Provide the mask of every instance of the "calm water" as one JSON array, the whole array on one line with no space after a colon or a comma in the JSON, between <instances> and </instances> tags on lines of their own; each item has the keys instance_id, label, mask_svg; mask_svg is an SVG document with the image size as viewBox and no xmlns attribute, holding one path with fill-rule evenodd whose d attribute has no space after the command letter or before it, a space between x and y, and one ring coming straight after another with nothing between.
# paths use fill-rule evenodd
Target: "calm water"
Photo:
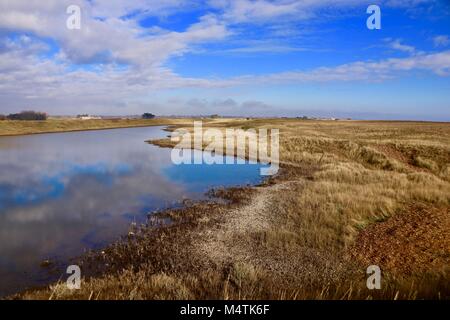
<instances>
[{"instance_id":1,"label":"calm water","mask_svg":"<svg viewBox=\"0 0 450 320\"><path fill-rule=\"evenodd\" d=\"M259 165L173 165L170 159L170 150L156 147L143 142L148 139L163 137L168 134L158 127L120 129L14 137L0 137L0 295L12 293L30 286L43 284L55 278L39 265L45 258L64 263L67 259L74 257L91 248L101 248L128 232L131 221L145 221L146 214L154 210L176 205L184 198L202 198L209 188L219 186L241 185L260 182Z\"/></svg>"}]
</instances>

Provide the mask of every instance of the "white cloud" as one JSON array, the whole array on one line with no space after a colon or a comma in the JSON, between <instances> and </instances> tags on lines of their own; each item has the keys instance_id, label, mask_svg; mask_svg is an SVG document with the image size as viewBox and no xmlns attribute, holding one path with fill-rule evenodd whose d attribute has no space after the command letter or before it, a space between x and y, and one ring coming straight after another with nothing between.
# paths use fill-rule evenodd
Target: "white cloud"
<instances>
[{"instance_id":1,"label":"white cloud","mask_svg":"<svg viewBox=\"0 0 450 320\"><path fill-rule=\"evenodd\" d=\"M30 105L54 113L64 113L62 105L69 110L91 113L90 107L100 111L125 107L129 110L150 100L157 90L185 88L224 88L245 85L263 85L283 82L294 83L344 81L382 81L412 70L422 70L442 76L450 75L450 51L425 55L395 39L390 44L391 48L415 55L402 59L388 59L376 62L362 61L324 68L277 73L259 76L249 75L240 77L207 79L182 77L168 68L165 63L171 57L189 52L194 46L226 39L230 34L234 23L257 23L261 21L272 21L273 27L289 19L308 19L314 17L317 11L325 8L349 7L362 4L360 0L302 0L248 1L212 0L208 3L220 13L208 13L182 31L171 31L160 28L144 29L133 19L119 19L125 15L137 12L141 16L166 16L181 10L190 10L198 5L198 1L182 0L83 1L79 0L1 0L0 5L0 31L11 31L30 35L12 39L4 38L0 45L0 98L3 108L24 108ZM277 42L266 42L228 50L238 52L286 52L304 50L303 48L287 46ZM78 4L82 9L82 30L67 30L66 25L66 9L69 4ZM191 100L191 104L213 106L236 107L237 103L231 99L209 102ZM38 38L51 39L58 44L60 50L55 57L42 57L48 48L46 43ZM394 6L405 6L419 1L398 0L385 3ZM94 63L93 69L77 69L77 63ZM437 41L441 46L449 38L441 38Z\"/></svg>"},{"instance_id":2,"label":"white cloud","mask_svg":"<svg viewBox=\"0 0 450 320\"><path fill-rule=\"evenodd\" d=\"M387 0L386 3L386 5L393 7L406 8L410 8L417 7L415 6L436 2L433 0Z\"/></svg>"},{"instance_id":3,"label":"white cloud","mask_svg":"<svg viewBox=\"0 0 450 320\"><path fill-rule=\"evenodd\" d=\"M119 17L134 13L156 16L166 16L171 14L180 10L189 10L198 5L198 2L194 0L134 0L122 1L100 0L95 0L92 4L92 12L94 16L105 17Z\"/></svg>"},{"instance_id":4,"label":"white cloud","mask_svg":"<svg viewBox=\"0 0 450 320\"><path fill-rule=\"evenodd\" d=\"M116 1L96 1L90 2L78 0L20 1L0 1L0 29L27 32L31 32L42 37L46 37L56 40L61 47L62 52L61 56L75 63L88 63L92 62L109 63L119 63L160 65L172 55L179 54L188 50L191 44L222 39L227 36L228 32L225 25L212 15L206 15L197 23L192 25L184 32L168 32L156 34L146 34L144 30L138 26L135 20L124 20L118 18L142 7L147 14L155 14L162 13L174 7L178 8L189 2L180 0L158 1L132 1L120 4ZM71 4L75 4L81 7L82 18L80 30L70 30L66 28L66 7ZM109 13L103 20L96 17Z\"/></svg>"},{"instance_id":5,"label":"white cloud","mask_svg":"<svg viewBox=\"0 0 450 320\"><path fill-rule=\"evenodd\" d=\"M209 4L213 7L222 10L225 19L233 23L252 23L268 21L272 22L279 18L296 20L296 21L316 18L319 11L324 11L328 10L336 12L336 10L367 6L373 4L375 1L365 0L238 0L209 0ZM434 2L431 0L379 0L375 3L389 7L409 8L413 8L422 4Z\"/></svg>"},{"instance_id":6,"label":"white cloud","mask_svg":"<svg viewBox=\"0 0 450 320\"><path fill-rule=\"evenodd\" d=\"M230 0L209 0L210 5L224 12L224 18L232 23L267 21L282 17L289 17L298 20L303 20L314 17L316 9L337 6L355 5L361 2L357 0L341 0L337 1L327 0L306 1L302 0L277 0L273 1L263 0L255 0L257 1L247 0L236 1Z\"/></svg>"},{"instance_id":7,"label":"white cloud","mask_svg":"<svg viewBox=\"0 0 450 320\"><path fill-rule=\"evenodd\" d=\"M329 67L324 67L303 71L284 72L258 76L251 75L229 78L204 79L182 77L163 67L143 67L122 70L113 66L105 66L92 71L80 70L67 72L68 65L56 63L50 60L38 60L34 54L42 44L34 42L32 50L21 50L23 45L15 43L12 49L0 53L0 98L4 105L27 105L29 98L37 107L41 105L54 113L62 113L60 105L76 111L83 107L87 109L92 108L99 110L110 110L114 107L132 106L134 101L144 101L160 90L183 88L222 88L246 86L260 86L284 83L344 82L359 81L381 81L401 76L406 73L413 71L431 72L439 76L450 76L450 50L438 53L419 54L405 58L388 59L379 61L361 61ZM233 101L214 101L216 106L234 105ZM197 106L210 104L200 100L192 100L189 104Z\"/></svg>"},{"instance_id":8,"label":"white cloud","mask_svg":"<svg viewBox=\"0 0 450 320\"><path fill-rule=\"evenodd\" d=\"M435 36L433 39L434 46L437 47L444 47L450 45L450 40L448 36L446 35L438 35L440 36Z\"/></svg>"},{"instance_id":9,"label":"white cloud","mask_svg":"<svg viewBox=\"0 0 450 320\"><path fill-rule=\"evenodd\" d=\"M272 20L276 26L279 18L287 16L297 19L306 19L314 16L316 11L326 8L336 8L360 5L361 0L277 0L273 1L263 0L250 1L212 0L208 2L210 7L221 10L221 15L207 14L183 32L176 32L160 29L144 29L138 25L135 19L120 19L120 17L136 12L140 15L149 15L160 16L183 10L190 10L200 5L197 1L187 0L145 0L117 1L97 0L93 1L71 0L5 0L0 2L0 29L33 33L39 36L55 40L60 47L61 51L58 57L73 63L122 63L141 66L146 65L160 66L172 56L182 54L190 50L192 45L225 39L231 33L227 24L237 22L256 22L260 20ZM65 27L67 18L66 7L73 4L78 5L82 8L82 19L81 30L69 30ZM234 48L239 52L266 52L270 50L281 52L304 50L282 44L249 48ZM410 4L417 1L398 0L386 2L395 5ZM398 43L397 48L401 50L411 50L412 48Z\"/></svg>"},{"instance_id":10,"label":"white cloud","mask_svg":"<svg viewBox=\"0 0 450 320\"><path fill-rule=\"evenodd\" d=\"M416 49L412 46L403 44L401 40L399 39L395 39L393 40L389 39L385 39L388 43L389 47L393 49L411 54L412 54L416 52Z\"/></svg>"},{"instance_id":11,"label":"white cloud","mask_svg":"<svg viewBox=\"0 0 450 320\"><path fill-rule=\"evenodd\" d=\"M335 67L322 67L310 71L288 72L280 73L258 77L248 78L241 78L246 82L272 83L283 82L299 83L310 82L330 82L339 81L343 82L354 81L381 81L400 76L402 72L420 70L433 73L439 76L450 76L450 50L445 52L429 54L422 54L406 58L395 58L374 62L363 62L363 61L340 65Z\"/></svg>"}]
</instances>

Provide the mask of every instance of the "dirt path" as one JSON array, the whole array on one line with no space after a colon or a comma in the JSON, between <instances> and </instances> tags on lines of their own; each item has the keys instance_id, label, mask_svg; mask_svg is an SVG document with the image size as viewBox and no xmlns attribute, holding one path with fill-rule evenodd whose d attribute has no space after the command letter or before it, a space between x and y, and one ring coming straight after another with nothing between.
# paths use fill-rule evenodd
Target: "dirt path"
<instances>
[{"instance_id":1,"label":"dirt path","mask_svg":"<svg viewBox=\"0 0 450 320\"><path fill-rule=\"evenodd\" d=\"M233 210L227 213L227 218L213 230L209 230L205 233L201 235L200 239L194 244L195 250L199 255L217 263L224 263L232 261L246 261L250 260L252 244L249 239L248 235L263 231L269 229L274 219L271 209L271 205L279 192L288 187L293 182L286 182L266 187L257 187L255 195L248 204Z\"/></svg>"},{"instance_id":2,"label":"dirt path","mask_svg":"<svg viewBox=\"0 0 450 320\"><path fill-rule=\"evenodd\" d=\"M286 285L299 285L323 281L335 281L340 278L348 271L335 253L319 251L314 248L308 247L289 246L285 247L274 246L266 243L266 237L277 233L282 226L284 217L282 204L285 198L281 195L292 188L301 193L305 183L303 179L281 182L271 186L256 188L256 193L252 198L249 203L240 207L227 212L222 222L213 229L209 229L198 237L194 244L194 254L199 256L204 262L226 269L230 267L244 267L264 273L269 273L273 279L277 279L279 285L282 281Z\"/></svg>"}]
</instances>

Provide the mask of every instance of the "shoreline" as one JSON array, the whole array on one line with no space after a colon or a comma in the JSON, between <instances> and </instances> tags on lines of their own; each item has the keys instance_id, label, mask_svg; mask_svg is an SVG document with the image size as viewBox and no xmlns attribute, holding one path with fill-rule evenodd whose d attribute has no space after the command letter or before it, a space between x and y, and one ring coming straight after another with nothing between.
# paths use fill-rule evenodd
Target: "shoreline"
<instances>
[{"instance_id":1,"label":"shoreline","mask_svg":"<svg viewBox=\"0 0 450 320\"><path fill-rule=\"evenodd\" d=\"M0 121L0 137L9 137L56 133L75 132L108 130L113 129L136 128L142 127L165 126L169 126L175 124L184 123L188 124L187 119L173 118L161 118L159 119L154 119L144 120L140 119L126 120L78 120L74 119L66 120L56 120L52 119L44 121L16 121L6 120ZM14 125L21 125L22 131L15 133L5 133L9 128L8 127L14 127ZM44 125L50 127L53 125L57 127L41 130L40 128ZM68 128L58 128L57 125L68 125ZM83 127L82 125L88 125L87 127ZM98 126L102 125L106 124L106 126ZM9 126L4 128L7 124Z\"/></svg>"},{"instance_id":2,"label":"shoreline","mask_svg":"<svg viewBox=\"0 0 450 320\"><path fill-rule=\"evenodd\" d=\"M260 181L254 184L247 184L246 186L214 187L207 190L204 194L206 198L201 200L185 199L181 204L166 208L160 211L148 213L145 220L150 221L160 220L165 222L158 224L158 228L163 228L170 227L171 221L167 223L167 219L172 219L167 215L172 212L188 212L194 208L201 206L214 207L229 208L231 204L242 203L240 198L236 193L245 192L254 188L260 188L265 186L271 177L263 176ZM163 131L170 132L182 125L190 125L186 123L177 124L172 121L167 123L158 123L146 125L139 125L105 128L99 128L76 130L31 133L16 135L3 135L8 137L57 133L65 133L87 131L108 130L134 128L140 127L161 126ZM79 256L69 258L68 261L80 261L81 265L93 259L96 260L103 255L102 252L130 240L129 234L124 234L117 237L117 239L102 249L88 249L86 253ZM48 283L33 287L4 296L0 296L0 300L5 299L16 299L22 295L36 293L45 290L56 283L53 280ZM64 271L60 268L63 262L57 260L53 261L45 260L40 267L45 271L48 267L42 265L47 263L51 266L59 265L60 267L56 269L48 269L46 272L52 273L59 272L64 276ZM102 276L110 272L100 266L93 266L87 273L89 278L93 278L100 275ZM172 148L169 146L165 146L157 144L156 140L145 140L144 142L160 148ZM135 233L140 232L130 224L130 232ZM164 138L170 141L170 137ZM119 267L121 270L125 264Z\"/></svg>"},{"instance_id":3,"label":"shoreline","mask_svg":"<svg viewBox=\"0 0 450 320\"><path fill-rule=\"evenodd\" d=\"M158 126L164 126L164 124L150 124L148 125L138 125L126 126L114 127L96 128L76 129L72 129L61 131L50 131L34 132L30 133L12 134L1 134L0 137L10 137L23 136L38 135L43 134L64 133L78 132L89 131L96 131L109 130L116 129L137 128L147 127Z\"/></svg>"},{"instance_id":4,"label":"shoreline","mask_svg":"<svg viewBox=\"0 0 450 320\"><path fill-rule=\"evenodd\" d=\"M130 233L118 237L118 239L101 249L90 249L85 253L79 256L70 258L69 261L79 263L79 265L87 267L84 276L87 280L105 276L109 273L113 273L125 268L130 264L130 261L122 261L116 257L106 257L109 255L119 247L125 246L142 236L146 237L148 232L162 233L164 234L174 228L179 228L189 232L191 221L186 221L186 214L191 215L200 209L210 211L210 209L229 209L238 206L244 205L255 188L264 188L270 185L269 178L265 178L260 182L254 185L211 188L205 192L207 199L199 200L185 199L182 206L176 206L167 208L160 211L148 213L146 219L146 226L142 225L137 227L130 223ZM37 295L38 300L41 293L50 293L50 301L53 293L49 290L55 285L64 285L64 281L50 282L50 283L33 287L10 294L0 298L0 300L16 300L28 295ZM112 264L114 268L107 268ZM63 275L65 271L59 270ZM244 191L245 195L241 196Z\"/></svg>"},{"instance_id":5,"label":"shoreline","mask_svg":"<svg viewBox=\"0 0 450 320\"><path fill-rule=\"evenodd\" d=\"M336 264L331 274L326 277L326 287L312 288L311 292L298 290L298 286L307 279L302 275L306 270L293 270L287 265L276 266L274 278L266 279L263 271L247 265L244 257L250 253L246 250L242 251L242 247L249 245L249 250L254 250L252 243L241 243L241 240L232 238L233 244L221 238L232 232L253 232L266 228L265 223L258 214L268 210L265 203L271 198L298 184L298 181L291 180L289 171L296 168L281 168L278 176L269 178L254 186L221 188L208 190L212 196L225 201L221 202L210 200L189 200L181 207L170 208L148 215L148 221L145 225L130 227L130 232L102 249L92 250L71 260L80 265L84 273L82 284L88 282L89 288L80 292L67 289L64 280L37 287L30 288L2 298L8 300L52 300L79 299L83 300L114 299L132 299L221 300L262 299L267 300L286 299L290 300L303 299L329 299L333 300L370 299L396 300L401 292L404 299L449 299L448 292L437 293L427 297L427 291L418 296L410 292L409 284L401 277L389 274L385 280L390 282L389 286L377 292L370 292L364 287L366 279L360 271L362 266L358 254L362 254L358 245L350 247L341 260L334 261L335 257L322 253L331 262ZM211 282L212 287L199 296L193 295L179 282L174 280L173 274L188 279L192 276L198 277L206 283ZM441 285L446 276L432 277L426 274L415 278L416 286ZM148 282L151 289L143 296L132 296L136 286L135 281L144 286ZM124 290L125 296L110 296L102 287L110 289ZM256 254L256 258L262 265L267 264L265 255ZM270 251L276 261L286 253ZM259 283L257 296L253 293L255 281ZM269 290L282 286L283 293ZM250 288L245 288L248 284L239 284L240 281L251 282ZM136 273L130 271L143 266L145 271L140 270ZM294 272L294 275L285 276L285 272ZM230 265L229 259L236 260ZM317 169L307 168L308 172ZM206 271L207 277L201 278ZM218 236L211 236L216 231Z\"/></svg>"}]
</instances>

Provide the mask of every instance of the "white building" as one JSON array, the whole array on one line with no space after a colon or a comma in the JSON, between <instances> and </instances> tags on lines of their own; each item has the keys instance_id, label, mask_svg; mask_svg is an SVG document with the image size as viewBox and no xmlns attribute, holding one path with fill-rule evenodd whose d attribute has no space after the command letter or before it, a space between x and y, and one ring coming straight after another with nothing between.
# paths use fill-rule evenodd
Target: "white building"
<instances>
[{"instance_id":1,"label":"white building","mask_svg":"<svg viewBox=\"0 0 450 320\"><path fill-rule=\"evenodd\" d=\"M77 117L77 118L81 120L98 120L102 119L102 118L98 116L82 115Z\"/></svg>"}]
</instances>

